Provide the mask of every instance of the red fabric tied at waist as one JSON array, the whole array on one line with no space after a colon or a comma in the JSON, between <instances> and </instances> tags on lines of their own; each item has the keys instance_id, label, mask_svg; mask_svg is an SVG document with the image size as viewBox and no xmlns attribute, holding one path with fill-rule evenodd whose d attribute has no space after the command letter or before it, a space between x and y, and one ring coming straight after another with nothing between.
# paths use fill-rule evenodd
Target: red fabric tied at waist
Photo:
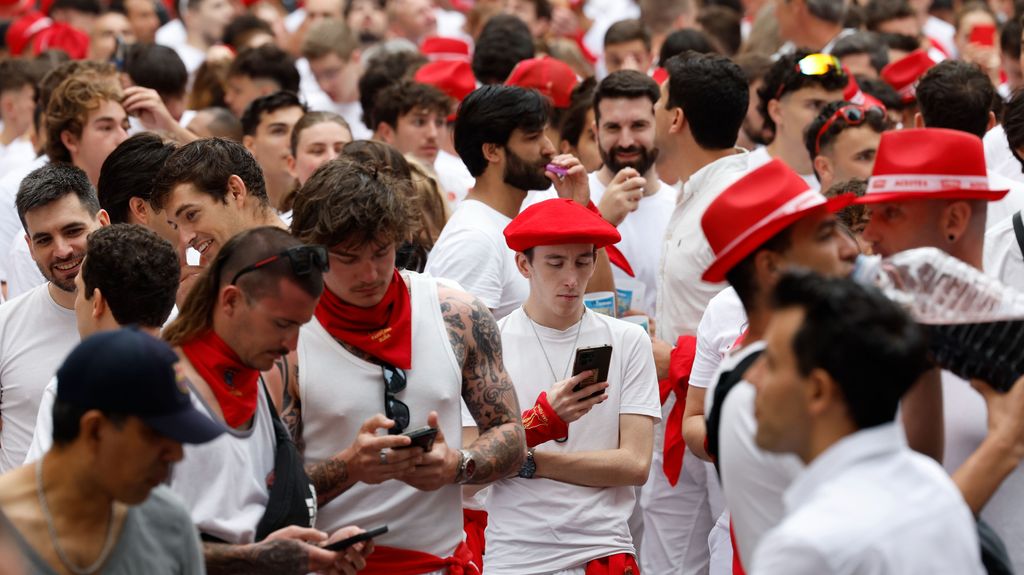
<instances>
[{"instance_id":1,"label":"red fabric tied at waist","mask_svg":"<svg viewBox=\"0 0 1024 575\"><path fill-rule=\"evenodd\" d=\"M568 438L568 425L557 414L548 401L545 392L541 392L533 408L523 412L522 421L526 433L527 447L533 447L552 440Z\"/></svg>"},{"instance_id":2,"label":"red fabric tied at waist","mask_svg":"<svg viewBox=\"0 0 1024 575\"><path fill-rule=\"evenodd\" d=\"M463 508L464 522L464 531L466 535L466 542L473 556L473 561L482 571L483 561L483 556L485 552L485 531L488 520L488 515L486 511Z\"/></svg>"},{"instance_id":3,"label":"red fabric tied at waist","mask_svg":"<svg viewBox=\"0 0 1024 575\"><path fill-rule=\"evenodd\" d=\"M730 536L730 541L732 548L733 554L732 571L733 575L746 575L742 565L741 559L736 542L734 530L732 525L732 521L730 516L730 526L729 530Z\"/></svg>"},{"instance_id":4,"label":"red fabric tied at waist","mask_svg":"<svg viewBox=\"0 0 1024 575\"><path fill-rule=\"evenodd\" d=\"M664 404L670 392L675 393L676 401L666 421L663 454L663 470L671 486L676 486L681 472L685 450L682 428L689 378L694 364L696 349L696 337L687 335L678 337L676 346L671 353L668 378L659 381L661 403Z\"/></svg>"},{"instance_id":5,"label":"red fabric tied at waist","mask_svg":"<svg viewBox=\"0 0 1024 575\"><path fill-rule=\"evenodd\" d=\"M633 555L626 553L622 553L610 556L593 560L587 563L585 575L639 575L640 571L639 567Z\"/></svg>"},{"instance_id":6,"label":"red fabric tied at waist","mask_svg":"<svg viewBox=\"0 0 1024 575\"><path fill-rule=\"evenodd\" d=\"M375 546L375 550L367 559L367 566L358 573L362 575L420 575L437 571L446 570L447 575L480 575L481 570L473 561L473 554L466 542L462 541L458 546L451 557L443 558L419 551L385 546Z\"/></svg>"}]
</instances>

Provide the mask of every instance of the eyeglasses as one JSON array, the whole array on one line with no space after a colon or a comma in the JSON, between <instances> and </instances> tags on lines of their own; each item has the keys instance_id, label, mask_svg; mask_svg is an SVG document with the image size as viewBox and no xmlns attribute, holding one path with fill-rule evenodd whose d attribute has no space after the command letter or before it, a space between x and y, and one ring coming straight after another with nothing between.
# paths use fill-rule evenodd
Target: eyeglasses
<instances>
[{"instance_id":1,"label":"eyeglasses","mask_svg":"<svg viewBox=\"0 0 1024 575\"><path fill-rule=\"evenodd\" d=\"M318 269L322 273L329 269L328 255L326 247L319 245L302 245L293 247L243 268L236 273L231 280L230 285L235 285L237 281L242 275L257 270L283 258L287 258L291 265L292 274L300 277L310 275L314 269Z\"/></svg>"},{"instance_id":2,"label":"eyeglasses","mask_svg":"<svg viewBox=\"0 0 1024 575\"><path fill-rule=\"evenodd\" d=\"M403 369L383 364L382 368L385 384L385 416L395 421L395 425L389 430L389 435L399 435L410 425L410 413L408 405L394 396L406 389L407 383L406 375Z\"/></svg>"},{"instance_id":3,"label":"eyeglasses","mask_svg":"<svg viewBox=\"0 0 1024 575\"><path fill-rule=\"evenodd\" d=\"M834 56L829 54L815 53L804 57L796 63L795 70L806 76L822 76L831 73L841 76L845 76L845 72L843 71L839 60ZM786 86L786 82L779 86L775 98L776 99L780 98Z\"/></svg>"},{"instance_id":4,"label":"eyeglasses","mask_svg":"<svg viewBox=\"0 0 1024 575\"><path fill-rule=\"evenodd\" d=\"M886 115L886 110L882 107L873 105L868 107L853 105L839 107L833 114L822 126L817 133L815 140L815 157L820 153L821 142L820 141L822 137L837 120L842 119L846 122L848 127L857 126L866 122L874 121L880 123L884 122Z\"/></svg>"}]
</instances>

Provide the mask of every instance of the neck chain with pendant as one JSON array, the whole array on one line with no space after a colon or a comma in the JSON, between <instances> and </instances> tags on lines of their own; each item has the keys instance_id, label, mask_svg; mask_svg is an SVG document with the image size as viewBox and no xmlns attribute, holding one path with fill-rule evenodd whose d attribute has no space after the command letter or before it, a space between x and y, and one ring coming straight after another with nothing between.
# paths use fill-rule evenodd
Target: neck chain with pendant
<instances>
[{"instance_id":1,"label":"neck chain with pendant","mask_svg":"<svg viewBox=\"0 0 1024 575\"><path fill-rule=\"evenodd\" d=\"M536 322L523 310L529 322L539 346L548 366L554 382L557 382L568 378L568 374L574 355L574 351L579 340L582 325L586 312L585 308L578 323L574 342L567 362L561 378L558 377L546 352L546 348L537 331L536 326Z\"/></svg>"},{"instance_id":2,"label":"neck chain with pendant","mask_svg":"<svg viewBox=\"0 0 1024 575\"><path fill-rule=\"evenodd\" d=\"M36 463L35 470L37 494L47 527L51 542L61 563L71 572L77 575L90 575L99 571L113 549L115 540L113 536L115 519L115 506L113 500L111 504L110 513L105 540L99 556L92 564L85 567L80 567L72 562L60 546L54 520L47 504L43 487L42 468L43 460L41 457Z\"/></svg>"}]
</instances>

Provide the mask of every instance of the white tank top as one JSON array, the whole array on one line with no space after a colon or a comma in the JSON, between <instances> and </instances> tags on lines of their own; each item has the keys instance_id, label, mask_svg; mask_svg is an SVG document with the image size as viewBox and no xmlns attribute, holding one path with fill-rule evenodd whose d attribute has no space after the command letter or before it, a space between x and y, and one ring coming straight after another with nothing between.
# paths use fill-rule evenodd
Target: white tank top
<instances>
[{"instance_id":1,"label":"white tank top","mask_svg":"<svg viewBox=\"0 0 1024 575\"><path fill-rule=\"evenodd\" d=\"M345 349L314 319L301 328L298 347L305 459L307 463L317 463L351 446L362 424L373 415L384 412L385 385L381 367L358 358ZM368 529L387 524L390 532L374 541L381 545L420 551L443 557L448 557L463 538L461 487L455 484L430 492L420 491L396 479L375 485L357 483L318 511L317 528L329 532L346 525L358 525ZM408 387L396 397L409 406L411 422L407 430L425 426L430 410L438 413L440 426L450 449L461 448L461 401L462 373L453 351L440 310L436 281L428 276L403 271L403 278L411 287L412 323L412 369L406 370Z\"/></svg>"},{"instance_id":2,"label":"white tank top","mask_svg":"<svg viewBox=\"0 0 1024 575\"><path fill-rule=\"evenodd\" d=\"M247 432L231 429L212 441L197 445L184 444L184 459L173 466L170 487L182 499L199 531L234 544L253 543L257 526L265 511L269 495L266 479L274 469L276 442L272 421L261 377L255 421ZM190 394L194 407L213 419L219 420L195 391Z\"/></svg>"}]
</instances>

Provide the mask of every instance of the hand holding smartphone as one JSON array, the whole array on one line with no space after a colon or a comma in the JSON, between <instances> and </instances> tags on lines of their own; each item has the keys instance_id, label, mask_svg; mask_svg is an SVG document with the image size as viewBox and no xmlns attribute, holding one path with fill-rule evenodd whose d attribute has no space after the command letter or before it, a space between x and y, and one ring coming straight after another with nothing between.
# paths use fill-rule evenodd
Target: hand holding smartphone
<instances>
[{"instance_id":1,"label":"hand holding smartphone","mask_svg":"<svg viewBox=\"0 0 1024 575\"><path fill-rule=\"evenodd\" d=\"M429 453L432 449L432 447L438 433L438 429L433 427L426 426L413 430L405 432L402 435L410 437L412 441L409 445L395 447L392 449L406 449L414 447L421 447L424 453Z\"/></svg>"},{"instance_id":2,"label":"hand holding smartphone","mask_svg":"<svg viewBox=\"0 0 1024 575\"><path fill-rule=\"evenodd\" d=\"M612 351L612 346L607 345L577 349L573 367L572 375L576 375L588 370L594 370L594 374L578 384L573 389L574 393L597 383L607 382ZM600 395L604 391L598 391L580 400L582 401Z\"/></svg>"},{"instance_id":3,"label":"hand holding smartphone","mask_svg":"<svg viewBox=\"0 0 1024 575\"><path fill-rule=\"evenodd\" d=\"M384 525L330 544L325 546L324 549L336 552L343 551L351 546L361 542L367 541L388 532L388 526Z\"/></svg>"}]
</instances>

